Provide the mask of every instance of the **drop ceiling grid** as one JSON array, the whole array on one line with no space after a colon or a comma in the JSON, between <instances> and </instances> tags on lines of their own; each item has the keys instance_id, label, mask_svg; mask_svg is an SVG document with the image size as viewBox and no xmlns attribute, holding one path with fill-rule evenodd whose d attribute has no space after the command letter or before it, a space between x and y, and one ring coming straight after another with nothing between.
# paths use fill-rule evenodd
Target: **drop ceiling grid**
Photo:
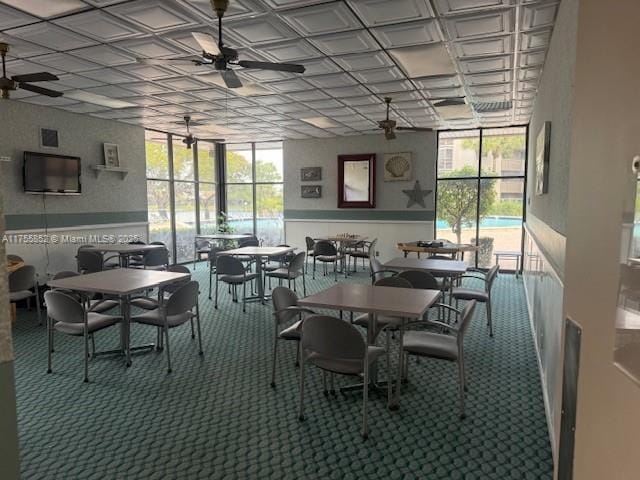
<instances>
[{"instance_id":1,"label":"drop ceiling grid","mask_svg":"<svg viewBox=\"0 0 640 480\"><path fill-rule=\"evenodd\" d=\"M194 45L189 38L189 31L207 31L217 37L217 26L207 0L78 0L68 13L38 18L46 9L26 13L8 4L10 0L0 0L0 39L16 46L7 64L9 75L46 69L61 76L59 91L80 88L132 99L135 106L113 114L97 106L63 98L56 101L23 91L13 93L15 99L147 125L150 119L167 131L183 133L179 123L184 112L204 115L220 125L246 125L251 128L229 136L233 141L272 138L275 130L281 137L322 136L370 131L384 115L382 96L394 96L392 114L399 124L443 128L495 124L498 117L506 124L528 122L556 14L558 0L394 0L391 9L378 0L231 0L231 7L223 22L223 32L227 45L239 50L240 58L270 61L300 43L310 68L306 74L269 75L259 71L240 73L244 83L257 82L270 93L266 96L240 96L213 83L211 71L166 65L149 67L135 63L135 56L170 58L194 56ZM410 78L402 64L389 54L390 49L444 43L455 67L455 75L447 77ZM494 116L473 114L473 118L444 120L433 105L437 98L462 94L468 103L511 100L511 109ZM322 129L300 121L307 116L333 116L336 126ZM227 98L234 109L226 112L216 99Z\"/></svg>"}]
</instances>

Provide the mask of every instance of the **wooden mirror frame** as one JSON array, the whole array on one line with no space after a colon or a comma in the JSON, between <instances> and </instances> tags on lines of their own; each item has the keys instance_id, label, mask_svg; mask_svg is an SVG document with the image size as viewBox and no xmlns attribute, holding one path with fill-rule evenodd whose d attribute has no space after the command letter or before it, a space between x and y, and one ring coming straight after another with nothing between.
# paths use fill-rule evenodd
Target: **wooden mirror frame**
<instances>
[{"instance_id":1,"label":"wooden mirror frame","mask_svg":"<svg viewBox=\"0 0 640 480\"><path fill-rule=\"evenodd\" d=\"M372 153L370 154L338 155L338 208L375 208L376 171L376 155ZM344 166L345 162L353 162L352 161L369 162L369 198L365 201L349 201L345 200L344 181Z\"/></svg>"}]
</instances>

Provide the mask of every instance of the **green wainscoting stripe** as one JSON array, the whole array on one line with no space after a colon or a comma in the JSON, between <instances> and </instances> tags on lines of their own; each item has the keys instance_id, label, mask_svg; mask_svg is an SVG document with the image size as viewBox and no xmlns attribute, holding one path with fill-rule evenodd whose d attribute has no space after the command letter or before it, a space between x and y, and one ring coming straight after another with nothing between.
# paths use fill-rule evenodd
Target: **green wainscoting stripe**
<instances>
[{"instance_id":1,"label":"green wainscoting stripe","mask_svg":"<svg viewBox=\"0 0 640 480\"><path fill-rule=\"evenodd\" d=\"M370 209L318 210L287 210L283 211L285 220L299 219L308 220L354 220L387 221L435 221L435 212L432 210L386 210Z\"/></svg>"},{"instance_id":2,"label":"green wainscoting stripe","mask_svg":"<svg viewBox=\"0 0 640 480\"><path fill-rule=\"evenodd\" d=\"M92 212L70 213L50 213L46 215L40 214L36 214L6 215L6 230L22 230L48 228L56 228L75 227L85 225L91 225L144 222L148 221L148 216L147 211L132 211L130 212Z\"/></svg>"}]
</instances>

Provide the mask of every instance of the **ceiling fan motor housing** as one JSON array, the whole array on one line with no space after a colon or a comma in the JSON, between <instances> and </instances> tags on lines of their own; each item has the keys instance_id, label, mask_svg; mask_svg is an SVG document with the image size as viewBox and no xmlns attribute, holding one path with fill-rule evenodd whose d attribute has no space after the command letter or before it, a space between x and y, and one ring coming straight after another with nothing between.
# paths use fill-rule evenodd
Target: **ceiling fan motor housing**
<instances>
[{"instance_id":1,"label":"ceiling fan motor housing","mask_svg":"<svg viewBox=\"0 0 640 480\"><path fill-rule=\"evenodd\" d=\"M228 8L229 2L229 0L209 0L211 1L211 5L213 9L216 13L218 17L222 17Z\"/></svg>"}]
</instances>

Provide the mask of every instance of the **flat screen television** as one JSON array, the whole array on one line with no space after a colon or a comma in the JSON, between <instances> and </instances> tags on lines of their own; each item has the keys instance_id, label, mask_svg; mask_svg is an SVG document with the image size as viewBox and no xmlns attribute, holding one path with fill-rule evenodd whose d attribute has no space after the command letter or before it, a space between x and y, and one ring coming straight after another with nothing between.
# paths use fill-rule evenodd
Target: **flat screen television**
<instances>
[{"instance_id":1,"label":"flat screen television","mask_svg":"<svg viewBox=\"0 0 640 480\"><path fill-rule=\"evenodd\" d=\"M81 191L81 182L80 178L81 170L81 162L79 157L67 156L33 152L24 152L23 179L24 189L25 193L36 194L69 195L80 195Z\"/></svg>"}]
</instances>

